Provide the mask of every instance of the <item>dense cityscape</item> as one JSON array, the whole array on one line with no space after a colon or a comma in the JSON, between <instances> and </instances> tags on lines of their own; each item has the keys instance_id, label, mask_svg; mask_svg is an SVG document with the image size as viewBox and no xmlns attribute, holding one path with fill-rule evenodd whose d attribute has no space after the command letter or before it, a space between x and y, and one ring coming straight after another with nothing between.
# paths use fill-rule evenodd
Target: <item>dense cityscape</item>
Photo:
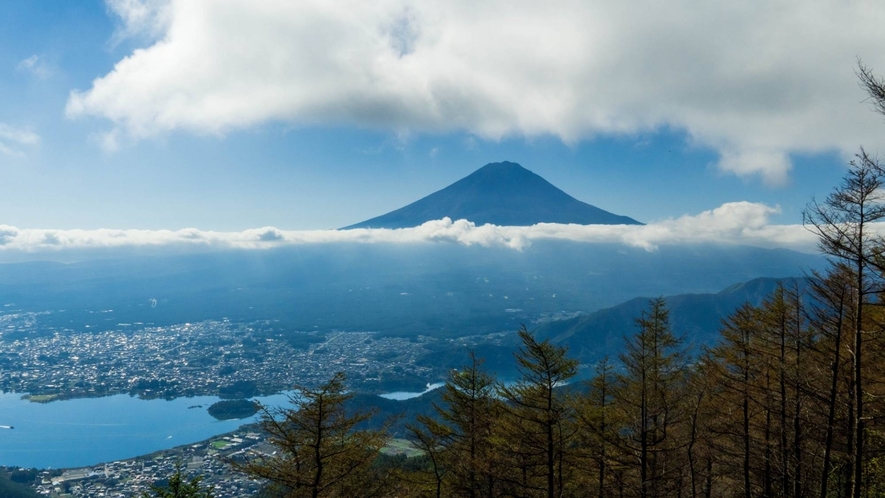
<instances>
[{"instance_id":1,"label":"dense cityscape","mask_svg":"<svg viewBox=\"0 0 885 498\"><path fill-rule=\"evenodd\" d=\"M247 397L284 391L297 384L311 385L327 379L336 371L345 371L355 384L366 390L377 391L382 384L406 378L413 382L427 382L443 374L415 361L429 352L427 347L440 341L422 336L411 339L381 336L373 332L302 333L308 339L302 347L295 347L268 323L240 324L227 321L208 321L163 327L121 323L116 330L92 333L46 332L27 334L21 339L22 332L39 330L39 313L10 313L0 316L0 328L17 331L17 339L7 340L0 331L0 391L27 393L36 401L130 393L145 398L170 398L201 395L221 395L225 397Z\"/></svg>"}]
</instances>

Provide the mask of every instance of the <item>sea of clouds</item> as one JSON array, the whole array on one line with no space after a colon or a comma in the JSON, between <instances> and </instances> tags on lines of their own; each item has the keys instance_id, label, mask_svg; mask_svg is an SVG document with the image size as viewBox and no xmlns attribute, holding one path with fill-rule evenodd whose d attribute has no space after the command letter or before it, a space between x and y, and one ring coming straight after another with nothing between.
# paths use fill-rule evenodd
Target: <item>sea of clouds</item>
<instances>
[{"instance_id":1,"label":"sea of clouds","mask_svg":"<svg viewBox=\"0 0 885 498\"><path fill-rule=\"evenodd\" d=\"M618 243L653 251L662 245L708 243L738 244L769 248L785 248L813 253L817 240L816 235L802 225L774 225L769 223L770 216L779 212L779 208L751 202L734 202L694 215L687 215L644 225L585 225L542 223L525 227L486 225L478 226L471 221L445 218L427 222L414 228L394 229L314 230L285 230L267 227L228 232L195 229L169 230L109 229L83 230L25 229L0 224L0 252L37 253L123 248L220 249L263 249L311 244L354 243L420 244L425 243L448 243L524 250L538 240L563 240L585 243ZM885 234L885 223L880 227Z\"/></svg>"}]
</instances>

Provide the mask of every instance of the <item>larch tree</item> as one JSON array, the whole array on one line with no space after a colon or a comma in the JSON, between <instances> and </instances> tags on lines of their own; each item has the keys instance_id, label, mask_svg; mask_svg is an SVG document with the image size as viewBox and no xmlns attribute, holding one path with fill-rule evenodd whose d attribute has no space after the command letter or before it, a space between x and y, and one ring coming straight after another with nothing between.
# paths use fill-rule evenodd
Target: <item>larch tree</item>
<instances>
[{"instance_id":1,"label":"larch tree","mask_svg":"<svg viewBox=\"0 0 885 498\"><path fill-rule=\"evenodd\" d=\"M568 394L562 389L577 373L578 361L567 357L567 348L554 345L549 340L537 341L523 326L518 332L522 343L515 356L520 377L513 385L499 385L498 394L504 401L503 432L502 437L513 459L511 463L510 492L513 496L538 496L550 498L564 496L576 463L571 451L575 435L573 405Z\"/></svg>"},{"instance_id":2,"label":"larch tree","mask_svg":"<svg viewBox=\"0 0 885 498\"><path fill-rule=\"evenodd\" d=\"M681 340L674 335L670 326L669 311L663 298L651 300L648 311L644 311L636 321L639 332L625 342L625 352L620 355L624 370L618 375L617 384L613 396L623 411L627 425L623 431L622 442L626 451L634 455L639 467L637 490L640 498L652 498L666 496L676 487L680 486L677 475L681 475L680 460L677 456L677 448L682 443L675 438L677 424L684 423L683 402L683 392L688 371Z\"/></svg>"},{"instance_id":3,"label":"larch tree","mask_svg":"<svg viewBox=\"0 0 885 498\"><path fill-rule=\"evenodd\" d=\"M865 65L862 61L858 61L858 67L857 74L861 87L867 92L869 99L872 103L874 112L885 115L885 80L878 77L873 73L872 69Z\"/></svg>"},{"instance_id":4,"label":"larch tree","mask_svg":"<svg viewBox=\"0 0 885 498\"><path fill-rule=\"evenodd\" d=\"M358 430L356 426L372 417L370 412L349 413L345 404L353 395L345 391L345 375L340 371L327 382L316 388L300 387L290 399L294 408L271 408L262 406L260 426L268 436L268 441L279 450L274 455L255 458L242 462L233 462L235 467L253 477L267 480L278 496L296 498L306 497L315 498L336 496L363 497L375 496L381 484L371 472L371 465L389 439L386 431Z\"/></svg>"},{"instance_id":5,"label":"larch tree","mask_svg":"<svg viewBox=\"0 0 885 498\"><path fill-rule=\"evenodd\" d=\"M853 417L851 433L848 440L853 471L848 487L853 498L861 498L863 489L867 434L866 429L868 419L865 410L865 371L867 367L864 361L869 336L875 331L864 329L869 324L864 315L871 303L871 298L883 291L882 265L883 239L872 230L872 224L885 218L885 197L883 189L885 182L885 172L876 159L861 149L842 182L821 204L814 200L803 211L803 221L806 227L818 236L820 249L836 263L849 267L853 275L852 331L850 355L852 378L851 409Z\"/></svg>"},{"instance_id":6,"label":"larch tree","mask_svg":"<svg viewBox=\"0 0 885 498\"><path fill-rule=\"evenodd\" d=\"M717 431L725 438L735 440L727 446L733 454L739 454L741 482L741 495L745 498L751 498L757 485L753 464L755 443L754 438L753 423L759 404L755 401L757 388L756 384L758 369L754 352L761 325L760 311L746 302L722 322L720 345L712 350L708 371L716 371L716 380L720 387L716 395L719 406L726 412L730 411L727 407L731 405L739 405L739 423L734 425L733 420L727 419Z\"/></svg>"},{"instance_id":7,"label":"larch tree","mask_svg":"<svg viewBox=\"0 0 885 498\"><path fill-rule=\"evenodd\" d=\"M433 457L429 443L435 441L441 461L432 460L433 471L439 479L439 490L443 489L441 480L445 479L445 496L472 498L486 498L497 496L497 476L499 472L495 434L496 424L502 412L502 403L496 396L496 378L483 369L481 360L471 351L470 363L462 368L451 371L441 394L442 404L435 407L436 417L418 416L419 426L410 426L410 431L421 443L427 455Z\"/></svg>"},{"instance_id":8,"label":"larch tree","mask_svg":"<svg viewBox=\"0 0 885 498\"><path fill-rule=\"evenodd\" d=\"M620 423L614 405L613 391L615 379L614 366L607 356L596 364L594 378L586 383L586 394L576 399L576 413L579 426L579 445L584 451L584 458L587 462L588 472L587 486L595 490L595 495L601 498L612 495L614 475L618 470L617 460L614 454Z\"/></svg>"},{"instance_id":9,"label":"larch tree","mask_svg":"<svg viewBox=\"0 0 885 498\"><path fill-rule=\"evenodd\" d=\"M846 339L851 331L854 319L851 313L855 299L853 295L855 279L851 273L851 268L843 264L832 265L828 274L812 272L808 279L811 295L813 296L809 324L815 335L814 353L827 368L818 388L819 396L822 402L822 415L823 451L818 492L820 498L827 498L831 493L830 479L833 468L844 467L845 459L851 459L852 455L845 455L838 451L837 437L842 438L846 435L845 427L837 426L838 420L844 418L844 408L846 404L845 393L850 387L845 378L847 350Z\"/></svg>"}]
</instances>

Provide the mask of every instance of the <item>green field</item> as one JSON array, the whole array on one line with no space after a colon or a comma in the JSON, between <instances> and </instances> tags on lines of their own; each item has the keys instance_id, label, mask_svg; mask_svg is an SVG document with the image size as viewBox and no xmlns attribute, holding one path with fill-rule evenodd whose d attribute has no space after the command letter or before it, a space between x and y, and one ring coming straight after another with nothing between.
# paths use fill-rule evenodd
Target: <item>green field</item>
<instances>
[{"instance_id":1,"label":"green field","mask_svg":"<svg viewBox=\"0 0 885 498\"><path fill-rule=\"evenodd\" d=\"M221 450L222 450L231 444L227 441L223 440L212 441L211 445L214 449Z\"/></svg>"},{"instance_id":2,"label":"green field","mask_svg":"<svg viewBox=\"0 0 885 498\"><path fill-rule=\"evenodd\" d=\"M410 441L403 439L395 438L390 440L386 446L382 448L381 452L388 455L404 454L408 457L420 456L423 452L415 448Z\"/></svg>"},{"instance_id":3,"label":"green field","mask_svg":"<svg viewBox=\"0 0 885 498\"><path fill-rule=\"evenodd\" d=\"M32 402L44 403L52 401L58 397L54 394L49 394L45 395L29 395L25 397Z\"/></svg>"}]
</instances>

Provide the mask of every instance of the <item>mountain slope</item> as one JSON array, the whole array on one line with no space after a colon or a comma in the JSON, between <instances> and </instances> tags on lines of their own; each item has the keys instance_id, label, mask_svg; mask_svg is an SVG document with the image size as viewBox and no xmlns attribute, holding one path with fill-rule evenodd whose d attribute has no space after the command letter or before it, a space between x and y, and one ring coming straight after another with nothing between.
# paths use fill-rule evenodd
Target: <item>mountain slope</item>
<instances>
[{"instance_id":1,"label":"mountain slope","mask_svg":"<svg viewBox=\"0 0 885 498\"><path fill-rule=\"evenodd\" d=\"M804 280L797 278L776 279L772 278L759 278L744 283L731 286L717 293L707 294L685 294L665 297L666 303L670 310L670 321L673 332L684 339L684 344L690 348L713 344L717 339L722 319L727 317L745 302L758 306L781 282L788 286ZM606 354L613 354L622 350L623 338L634 334L637 330L634 320L648 309L649 298L635 298L616 306L574 318L546 323L535 331L538 337L547 338L560 345L568 346L571 355L585 361L593 361Z\"/></svg>"},{"instance_id":2,"label":"mountain slope","mask_svg":"<svg viewBox=\"0 0 885 498\"><path fill-rule=\"evenodd\" d=\"M632 218L616 215L575 199L534 173L517 164L505 161L500 163L491 163L449 186L395 211L343 228L404 228L418 226L425 222L449 217L454 220L466 219L479 225L492 224L503 226L530 226L538 223L611 224L642 224Z\"/></svg>"}]
</instances>

